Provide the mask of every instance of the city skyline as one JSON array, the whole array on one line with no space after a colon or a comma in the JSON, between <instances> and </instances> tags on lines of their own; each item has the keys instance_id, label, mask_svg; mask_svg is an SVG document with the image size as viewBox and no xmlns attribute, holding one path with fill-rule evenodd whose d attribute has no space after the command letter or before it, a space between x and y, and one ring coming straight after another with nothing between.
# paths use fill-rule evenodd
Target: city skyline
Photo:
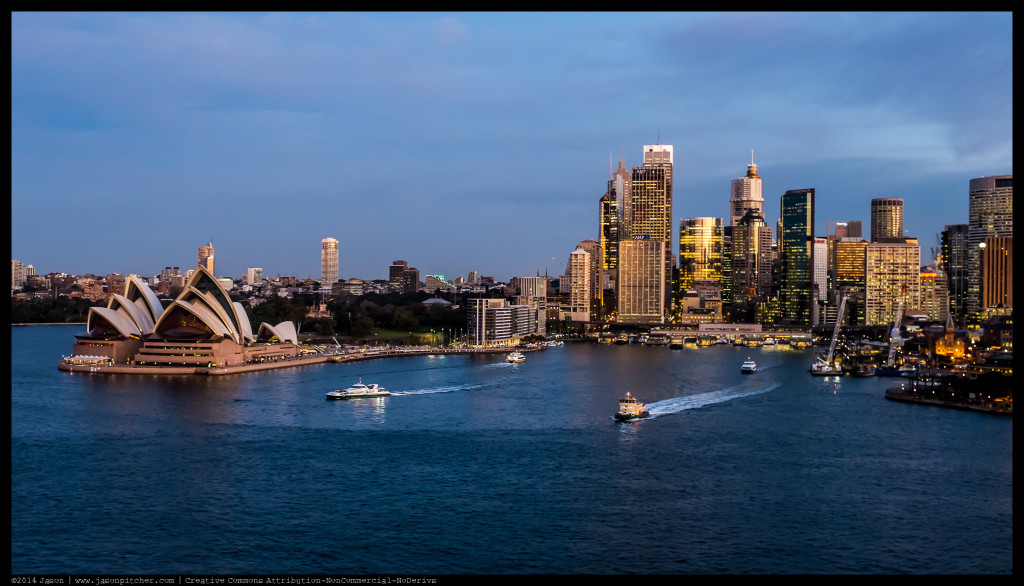
<instances>
[{"instance_id":1,"label":"city skyline","mask_svg":"<svg viewBox=\"0 0 1024 586\"><path fill-rule=\"evenodd\" d=\"M811 187L816 190L815 235L826 236L826 222L869 221L872 198L902 198L906 234L920 240L923 261L945 225L968 223L968 182L977 177L1012 174L1012 14L1006 13L100 13L13 13L12 18L12 256L41 272L154 274L167 265L188 268L197 246L211 240L217 249L217 273L238 278L251 266L265 273L317 278L319 244L325 236L339 239L341 278L386 279L393 259L403 258L426 274L461 276L475 270L500 280L537 273L559 276L577 241L599 238L597 205L621 156L627 168L642 166L641 146L660 143L675 147L672 227L685 217L729 218L730 182L744 175L752 157L763 183L765 221L774 226L783 192Z\"/></svg>"}]
</instances>

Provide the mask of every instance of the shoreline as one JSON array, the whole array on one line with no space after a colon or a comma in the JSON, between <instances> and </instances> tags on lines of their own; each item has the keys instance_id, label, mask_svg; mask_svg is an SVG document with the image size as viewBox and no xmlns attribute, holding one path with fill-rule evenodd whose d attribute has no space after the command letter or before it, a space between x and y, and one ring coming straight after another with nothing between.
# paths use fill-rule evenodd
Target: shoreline
<instances>
[{"instance_id":1,"label":"shoreline","mask_svg":"<svg viewBox=\"0 0 1024 586\"><path fill-rule=\"evenodd\" d=\"M1009 409L1000 409L981 403L971 403L927 398L911 390L895 388L886 389L885 395L885 399L900 402L927 405L931 406L978 412L999 415L1004 415L1013 416L1012 407Z\"/></svg>"},{"instance_id":2,"label":"shoreline","mask_svg":"<svg viewBox=\"0 0 1024 586\"><path fill-rule=\"evenodd\" d=\"M514 349L508 348L457 349L435 348L392 349L352 352L341 354L321 354L271 362L247 364L232 366L158 366L123 364L112 365L92 364L70 364L63 358L58 364L58 369L70 373L107 374L128 374L139 375L144 374L167 375L201 375L214 376L297 367L328 363L343 363L385 358L412 356L450 355L505 354ZM527 352L540 351L545 348L516 348L516 350Z\"/></svg>"}]
</instances>

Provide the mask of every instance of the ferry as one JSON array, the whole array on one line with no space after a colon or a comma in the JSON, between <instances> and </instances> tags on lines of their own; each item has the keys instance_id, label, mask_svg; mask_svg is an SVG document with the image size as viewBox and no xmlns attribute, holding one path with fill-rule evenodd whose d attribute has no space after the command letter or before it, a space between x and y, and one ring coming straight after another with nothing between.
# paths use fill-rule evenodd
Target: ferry
<instances>
[{"instance_id":1,"label":"ferry","mask_svg":"<svg viewBox=\"0 0 1024 586\"><path fill-rule=\"evenodd\" d=\"M649 412L644 403L640 402L638 399L627 392L624 398L620 399L619 404L619 409L614 416L616 420L621 421L643 418L649 416Z\"/></svg>"},{"instance_id":2,"label":"ferry","mask_svg":"<svg viewBox=\"0 0 1024 586\"><path fill-rule=\"evenodd\" d=\"M748 357L748 359L744 362L741 367L741 373L746 374L750 374L756 372L757 366L755 361Z\"/></svg>"},{"instance_id":3,"label":"ferry","mask_svg":"<svg viewBox=\"0 0 1024 586\"><path fill-rule=\"evenodd\" d=\"M506 362L513 363L520 363L525 362L525 357L522 353L517 351L512 351L514 352L509 353L506 358Z\"/></svg>"},{"instance_id":4,"label":"ferry","mask_svg":"<svg viewBox=\"0 0 1024 586\"><path fill-rule=\"evenodd\" d=\"M365 385L359 378L359 382L345 390L336 390L326 393L327 399L349 399L390 396L392 394L377 384Z\"/></svg>"}]
</instances>

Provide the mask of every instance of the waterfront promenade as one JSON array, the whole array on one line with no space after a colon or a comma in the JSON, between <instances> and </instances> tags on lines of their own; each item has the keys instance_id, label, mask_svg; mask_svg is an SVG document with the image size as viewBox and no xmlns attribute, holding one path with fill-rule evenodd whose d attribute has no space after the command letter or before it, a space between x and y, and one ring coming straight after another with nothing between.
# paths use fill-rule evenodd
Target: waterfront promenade
<instances>
[{"instance_id":1,"label":"waterfront promenade","mask_svg":"<svg viewBox=\"0 0 1024 586\"><path fill-rule=\"evenodd\" d=\"M149 365L92 363L76 364L69 360L75 357L67 357L58 363L59 370L75 373L127 374L185 375L197 374L213 376L305 366L329 362L342 363L392 357L442 355L506 354L511 348L444 348L413 346L327 351L267 362L217 366L155 366ZM516 348L520 351L531 351L542 350L542 347Z\"/></svg>"}]
</instances>

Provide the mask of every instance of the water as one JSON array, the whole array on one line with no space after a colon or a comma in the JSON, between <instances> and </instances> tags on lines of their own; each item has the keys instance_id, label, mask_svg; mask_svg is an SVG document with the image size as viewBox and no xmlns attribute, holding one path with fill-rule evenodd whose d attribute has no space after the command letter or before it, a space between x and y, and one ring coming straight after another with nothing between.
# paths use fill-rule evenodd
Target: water
<instances>
[{"instance_id":1,"label":"water","mask_svg":"<svg viewBox=\"0 0 1024 586\"><path fill-rule=\"evenodd\" d=\"M526 363L507 364L498 357L408 357L217 377L176 377L70 374L55 368L81 326L12 327L12 573L321 574L821 574L829 573L1012 574L1012 422L1010 418L885 401L884 388L898 379L844 378L835 382L805 373L812 354L783 347L672 349L666 347L573 345L528 354ZM361 379L400 394L386 398L329 402L323 394ZM652 417L624 424L611 419L626 389L647 403ZM758 373L743 376L738 366L749 355L759 363Z\"/></svg>"}]
</instances>

